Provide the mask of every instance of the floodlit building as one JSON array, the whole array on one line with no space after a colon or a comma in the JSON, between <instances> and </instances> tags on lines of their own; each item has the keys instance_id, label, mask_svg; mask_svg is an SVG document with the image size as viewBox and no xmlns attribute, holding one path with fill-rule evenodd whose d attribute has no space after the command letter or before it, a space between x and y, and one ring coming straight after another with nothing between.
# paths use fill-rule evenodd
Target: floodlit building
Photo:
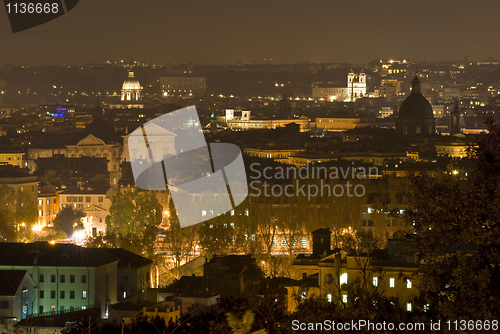
<instances>
[{"instance_id":1,"label":"floodlit building","mask_svg":"<svg viewBox=\"0 0 500 334\"><path fill-rule=\"evenodd\" d=\"M134 72L128 72L128 77L123 83L121 93L121 100L124 101L137 101L141 100L141 92L143 88L140 84L138 80L134 77Z\"/></svg>"},{"instance_id":2,"label":"floodlit building","mask_svg":"<svg viewBox=\"0 0 500 334\"><path fill-rule=\"evenodd\" d=\"M8 165L17 166L21 168L23 167L23 159L24 153L20 152L0 152L0 165Z\"/></svg>"},{"instance_id":3,"label":"floodlit building","mask_svg":"<svg viewBox=\"0 0 500 334\"><path fill-rule=\"evenodd\" d=\"M142 100L142 95L141 95L143 87L140 85L139 81L134 77L134 72L128 72L128 77L124 81L122 85L120 100L119 102L111 103L109 105L111 109L119 108L122 109L141 108L140 109L144 108L144 104Z\"/></svg>"},{"instance_id":4,"label":"floodlit building","mask_svg":"<svg viewBox=\"0 0 500 334\"><path fill-rule=\"evenodd\" d=\"M268 119L263 119L251 118L251 111L240 111L232 109L226 109L226 115L224 121L225 125L230 129L235 130L244 130L267 129L283 128L290 124L294 123L299 126L301 133L310 129L310 121L308 117L302 116L298 118Z\"/></svg>"},{"instance_id":5,"label":"floodlit building","mask_svg":"<svg viewBox=\"0 0 500 334\"><path fill-rule=\"evenodd\" d=\"M357 81L355 73L351 70L347 76L347 87L336 87L325 85L317 85L312 88L312 95L313 99L322 99L330 101L354 101L358 98L364 97L366 94L366 75L363 71L357 75Z\"/></svg>"},{"instance_id":6,"label":"floodlit building","mask_svg":"<svg viewBox=\"0 0 500 334\"><path fill-rule=\"evenodd\" d=\"M34 228L40 230L44 227L51 224L59 212L59 195L63 190L57 190L56 187L49 184L43 186L38 196L38 225Z\"/></svg>"},{"instance_id":7,"label":"floodlit building","mask_svg":"<svg viewBox=\"0 0 500 334\"><path fill-rule=\"evenodd\" d=\"M113 195L113 188L104 188L102 189L68 189L60 194L60 209L68 206L84 212L85 216L82 220L86 237L96 237L100 232L105 233L106 229L105 219L109 212L111 205L111 199Z\"/></svg>"}]
</instances>

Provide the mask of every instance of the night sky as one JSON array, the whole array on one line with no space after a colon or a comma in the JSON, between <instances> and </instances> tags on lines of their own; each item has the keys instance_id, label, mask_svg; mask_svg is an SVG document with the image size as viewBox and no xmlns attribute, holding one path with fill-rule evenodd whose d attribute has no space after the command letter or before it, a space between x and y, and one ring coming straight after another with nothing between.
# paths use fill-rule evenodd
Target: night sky
<instances>
[{"instance_id":1,"label":"night sky","mask_svg":"<svg viewBox=\"0 0 500 334\"><path fill-rule=\"evenodd\" d=\"M490 56L500 60L500 0L423 0L419 1L397 0L212 0L207 1L131 0L82 0L75 8L62 17L38 27L13 34L9 26L5 8L0 9L0 64L81 64L102 62L108 59L130 59L165 63L234 64L239 60L248 63L271 58L273 63L319 62L341 62L362 63L378 58L401 58L432 61L462 59L466 55L475 60L483 60Z\"/></svg>"}]
</instances>

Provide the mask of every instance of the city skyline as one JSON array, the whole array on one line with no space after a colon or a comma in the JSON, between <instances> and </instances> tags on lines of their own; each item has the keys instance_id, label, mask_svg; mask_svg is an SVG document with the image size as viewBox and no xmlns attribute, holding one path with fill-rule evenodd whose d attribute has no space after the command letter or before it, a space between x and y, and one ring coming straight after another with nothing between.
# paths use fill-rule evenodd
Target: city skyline
<instances>
[{"instance_id":1,"label":"city skyline","mask_svg":"<svg viewBox=\"0 0 500 334\"><path fill-rule=\"evenodd\" d=\"M494 31L498 31L500 25L495 16L500 5L497 1L483 1L479 7L473 1L422 1L417 4L388 1L372 2L320 1L310 4L300 0L244 3L234 3L225 0L207 3L170 3L156 0L142 3L130 0L115 2L101 2L93 0L79 3L75 9L55 20L35 28L13 34L9 26L5 9L0 25L0 43L5 51L0 54L0 63L16 65L43 65L99 63L110 59L139 60L163 63L234 64L238 61L248 64L255 61L259 63L338 62L364 63L374 59L409 58L416 61L434 61L469 58L481 61L489 57L499 58L500 50Z\"/></svg>"}]
</instances>

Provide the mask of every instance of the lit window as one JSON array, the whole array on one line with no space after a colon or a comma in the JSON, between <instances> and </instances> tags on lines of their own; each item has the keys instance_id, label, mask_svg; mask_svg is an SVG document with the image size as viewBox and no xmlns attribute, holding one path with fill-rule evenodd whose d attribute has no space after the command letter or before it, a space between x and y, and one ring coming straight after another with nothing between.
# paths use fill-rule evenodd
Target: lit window
<instances>
[{"instance_id":1,"label":"lit window","mask_svg":"<svg viewBox=\"0 0 500 334\"><path fill-rule=\"evenodd\" d=\"M202 216L206 216L206 210L202 210Z\"/></svg>"},{"instance_id":2,"label":"lit window","mask_svg":"<svg viewBox=\"0 0 500 334\"><path fill-rule=\"evenodd\" d=\"M86 299L87 297L87 291L83 290L85 291L82 291L82 299Z\"/></svg>"},{"instance_id":3,"label":"lit window","mask_svg":"<svg viewBox=\"0 0 500 334\"><path fill-rule=\"evenodd\" d=\"M345 284L347 284L348 280L348 276L347 273L343 273L340 277L340 285Z\"/></svg>"},{"instance_id":4,"label":"lit window","mask_svg":"<svg viewBox=\"0 0 500 334\"><path fill-rule=\"evenodd\" d=\"M307 248L307 238L305 237L301 237L301 248Z\"/></svg>"},{"instance_id":5,"label":"lit window","mask_svg":"<svg viewBox=\"0 0 500 334\"><path fill-rule=\"evenodd\" d=\"M344 294L342 297L342 299L343 303L347 303L347 294Z\"/></svg>"},{"instance_id":6,"label":"lit window","mask_svg":"<svg viewBox=\"0 0 500 334\"><path fill-rule=\"evenodd\" d=\"M281 240L281 248L286 248L287 246L286 238L282 237Z\"/></svg>"},{"instance_id":7,"label":"lit window","mask_svg":"<svg viewBox=\"0 0 500 334\"><path fill-rule=\"evenodd\" d=\"M390 287L393 288L395 287L395 279L394 278L390 278Z\"/></svg>"},{"instance_id":8,"label":"lit window","mask_svg":"<svg viewBox=\"0 0 500 334\"><path fill-rule=\"evenodd\" d=\"M332 302L332 295L331 294L327 294L327 300L328 302Z\"/></svg>"},{"instance_id":9,"label":"lit window","mask_svg":"<svg viewBox=\"0 0 500 334\"><path fill-rule=\"evenodd\" d=\"M413 288L412 287L412 280L411 279L407 279L407 282L406 287L409 289Z\"/></svg>"},{"instance_id":10,"label":"lit window","mask_svg":"<svg viewBox=\"0 0 500 334\"><path fill-rule=\"evenodd\" d=\"M378 277L373 277L373 284L376 288L378 285Z\"/></svg>"},{"instance_id":11,"label":"lit window","mask_svg":"<svg viewBox=\"0 0 500 334\"><path fill-rule=\"evenodd\" d=\"M407 311L412 311L412 304L411 303L407 303Z\"/></svg>"}]
</instances>

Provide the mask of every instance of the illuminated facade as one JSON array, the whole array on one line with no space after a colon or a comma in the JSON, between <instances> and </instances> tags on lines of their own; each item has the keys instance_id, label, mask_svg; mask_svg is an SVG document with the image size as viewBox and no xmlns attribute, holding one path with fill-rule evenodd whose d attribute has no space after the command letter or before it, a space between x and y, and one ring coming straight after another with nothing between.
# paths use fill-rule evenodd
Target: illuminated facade
<instances>
[{"instance_id":1,"label":"illuminated facade","mask_svg":"<svg viewBox=\"0 0 500 334\"><path fill-rule=\"evenodd\" d=\"M17 166L21 168L23 167L23 159L24 153L16 152L17 153L12 152L4 153L0 152L0 165L7 165Z\"/></svg>"},{"instance_id":2,"label":"illuminated facade","mask_svg":"<svg viewBox=\"0 0 500 334\"><path fill-rule=\"evenodd\" d=\"M106 226L105 219L109 212L111 206L112 188L106 190L67 190L60 194L60 209L67 207L72 207L76 210L83 211L85 215L82 219L85 232L87 237L96 237L100 232L105 233Z\"/></svg>"},{"instance_id":3,"label":"illuminated facade","mask_svg":"<svg viewBox=\"0 0 500 334\"><path fill-rule=\"evenodd\" d=\"M40 229L46 226L51 224L59 212L59 195L62 191L60 190L58 191L55 186L49 184L42 187L41 191L38 195L38 226L34 229Z\"/></svg>"},{"instance_id":4,"label":"illuminated facade","mask_svg":"<svg viewBox=\"0 0 500 334\"><path fill-rule=\"evenodd\" d=\"M353 129L361 122L361 118L353 117L337 117L333 118L316 118L316 128L331 131L345 131L349 129Z\"/></svg>"},{"instance_id":5,"label":"illuminated facade","mask_svg":"<svg viewBox=\"0 0 500 334\"><path fill-rule=\"evenodd\" d=\"M124 101L137 101L141 100L141 94L142 88L139 82L134 76L134 72L130 72L128 73L128 77L123 83L121 93L121 100Z\"/></svg>"},{"instance_id":6,"label":"illuminated facade","mask_svg":"<svg viewBox=\"0 0 500 334\"><path fill-rule=\"evenodd\" d=\"M322 99L332 101L354 101L358 98L366 96L366 75L363 71L357 75L357 82L355 73L351 70L347 76L347 87L335 87L320 85L312 88L312 97L315 99Z\"/></svg>"},{"instance_id":7,"label":"illuminated facade","mask_svg":"<svg viewBox=\"0 0 500 334\"><path fill-rule=\"evenodd\" d=\"M304 132L310 129L310 121L308 117L302 116L298 118L286 119L251 119L251 111L241 111L241 117L234 114L239 112L232 109L227 109L225 119L226 126L230 129L235 130L267 129L274 129L284 127L288 124L294 123L300 126L300 131Z\"/></svg>"}]
</instances>

